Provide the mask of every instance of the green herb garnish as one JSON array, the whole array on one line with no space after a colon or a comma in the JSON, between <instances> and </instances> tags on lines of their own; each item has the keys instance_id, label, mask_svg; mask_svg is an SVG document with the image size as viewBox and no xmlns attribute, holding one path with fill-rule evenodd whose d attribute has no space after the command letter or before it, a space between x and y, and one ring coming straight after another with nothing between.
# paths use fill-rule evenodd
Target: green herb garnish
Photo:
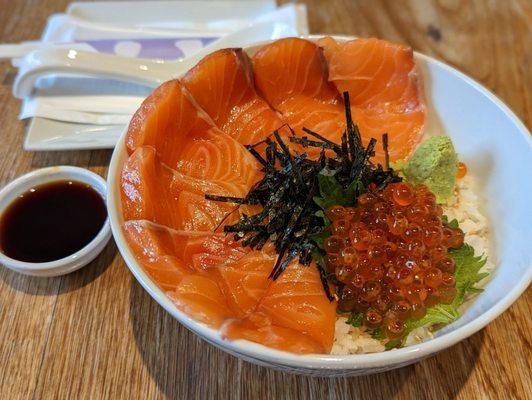
<instances>
[{"instance_id":1,"label":"green herb garnish","mask_svg":"<svg viewBox=\"0 0 532 400\"><path fill-rule=\"evenodd\" d=\"M331 206L338 205L346 206L353 205L360 194L364 193L366 189L362 182L358 179L354 180L345 188L338 182L333 172L326 170L322 170L318 175L319 192L320 196L315 196L313 199L316 204L324 211L331 207Z\"/></svg>"},{"instance_id":2,"label":"green herb garnish","mask_svg":"<svg viewBox=\"0 0 532 400\"><path fill-rule=\"evenodd\" d=\"M363 313L358 312L353 312L350 316L346 321L346 323L353 326L354 327L358 327L362 326L364 315Z\"/></svg>"},{"instance_id":3,"label":"green herb garnish","mask_svg":"<svg viewBox=\"0 0 532 400\"><path fill-rule=\"evenodd\" d=\"M450 222L448 216L444 215L442 215L442 220L448 224L450 228L455 229L459 229L459 223L456 219L452 219Z\"/></svg>"},{"instance_id":4,"label":"green herb garnish","mask_svg":"<svg viewBox=\"0 0 532 400\"><path fill-rule=\"evenodd\" d=\"M383 333L382 328L378 327L370 331L370 336L374 339L380 340L384 338L385 336L384 331Z\"/></svg>"}]
</instances>

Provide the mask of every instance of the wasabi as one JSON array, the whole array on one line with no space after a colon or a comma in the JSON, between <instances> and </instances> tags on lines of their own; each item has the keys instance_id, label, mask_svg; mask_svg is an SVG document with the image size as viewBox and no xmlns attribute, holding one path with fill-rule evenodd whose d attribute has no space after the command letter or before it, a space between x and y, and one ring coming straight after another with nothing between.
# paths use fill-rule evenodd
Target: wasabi
<instances>
[{"instance_id":1,"label":"wasabi","mask_svg":"<svg viewBox=\"0 0 532 400\"><path fill-rule=\"evenodd\" d=\"M437 199L438 203L444 203L452 196L455 185L458 163L458 158L451 140L448 136L434 136L422 143L415 152L411 159L407 162L403 169L403 173L408 181L415 184L424 184L434 193Z\"/></svg>"}]
</instances>

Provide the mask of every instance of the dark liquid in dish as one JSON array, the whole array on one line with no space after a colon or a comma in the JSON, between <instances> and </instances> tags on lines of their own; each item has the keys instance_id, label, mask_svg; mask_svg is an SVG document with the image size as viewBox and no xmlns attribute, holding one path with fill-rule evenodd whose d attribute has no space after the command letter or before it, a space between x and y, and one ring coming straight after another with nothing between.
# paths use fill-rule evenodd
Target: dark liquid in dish
<instances>
[{"instance_id":1,"label":"dark liquid in dish","mask_svg":"<svg viewBox=\"0 0 532 400\"><path fill-rule=\"evenodd\" d=\"M98 234L106 219L107 213L104 201L101 195L90 186L81 182L64 180L41 185L31 189L17 198L4 212L0 220L0 246L3 253L9 257L17 260L29 262L46 262L60 259L70 255L84 247Z\"/></svg>"}]
</instances>

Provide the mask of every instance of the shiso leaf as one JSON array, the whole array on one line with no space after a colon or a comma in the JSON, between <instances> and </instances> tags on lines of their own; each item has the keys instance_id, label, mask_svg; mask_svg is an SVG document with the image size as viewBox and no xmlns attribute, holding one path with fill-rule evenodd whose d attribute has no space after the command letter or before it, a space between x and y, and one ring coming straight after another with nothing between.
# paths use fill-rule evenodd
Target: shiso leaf
<instances>
[{"instance_id":1,"label":"shiso leaf","mask_svg":"<svg viewBox=\"0 0 532 400\"><path fill-rule=\"evenodd\" d=\"M317 246L321 249L323 249L323 243L325 239L329 236L330 236L330 229L327 227L321 230L321 232L309 235L309 238L316 243Z\"/></svg>"},{"instance_id":2,"label":"shiso leaf","mask_svg":"<svg viewBox=\"0 0 532 400\"><path fill-rule=\"evenodd\" d=\"M323 210L326 210L332 206L336 205L349 206L354 204L357 197L366 190L360 180L356 179L354 180L344 189L333 174L331 174L329 170L323 169L318 175L318 179L320 196L313 197L314 202Z\"/></svg>"},{"instance_id":3,"label":"shiso leaf","mask_svg":"<svg viewBox=\"0 0 532 400\"><path fill-rule=\"evenodd\" d=\"M466 243L460 248L456 250L451 250L450 254L454 259L456 263L456 268L455 275L456 281L457 295L462 294L462 298L459 301L458 305L462 303L464 298L468 292L475 291L474 285L489 275L489 273L480 271L485 264L487 260L485 256L475 256L473 247Z\"/></svg>"},{"instance_id":4,"label":"shiso leaf","mask_svg":"<svg viewBox=\"0 0 532 400\"><path fill-rule=\"evenodd\" d=\"M343 190L342 186L338 182L334 176L336 171L332 171L326 168L324 168L319 172L318 177L318 181L320 194L324 197L331 196L338 192L342 192Z\"/></svg>"},{"instance_id":5,"label":"shiso leaf","mask_svg":"<svg viewBox=\"0 0 532 400\"><path fill-rule=\"evenodd\" d=\"M319 218L323 221L323 226L320 231L309 235L310 239L315 242L319 249L323 249L323 242L330 234L330 225L331 223L327 216L326 216L324 211L320 209L320 210L316 211L314 215ZM323 254L320 253L321 258L323 258Z\"/></svg>"},{"instance_id":6,"label":"shiso leaf","mask_svg":"<svg viewBox=\"0 0 532 400\"><path fill-rule=\"evenodd\" d=\"M449 222L448 216L444 215L443 214L442 219L446 222L447 222L452 229L459 229L459 222L456 220L458 219L453 219L450 221Z\"/></svg>"},{"instance_id":7,"label":"shiso leaf","mask_svg":"<svg viewBox=\"0 0 532 400\"><path fill-rule=\"evenodd\" d=\"M438 304L428 309L426 314L422 319L416 320L410 319L405 322L406 328L405 330L409 333L413 330L421 327L426 326L438 324L448 324L452 322L457 319L460 315L457 309L457 307L452 304L446 305L442 304Z\"/></svg>"},{"instance_id":8,"label":"shiso leaf","mask_svg":"<svg viewBox=\"0 0 532 400\"><path fill-rule=\"evenodd\" d=\"M324 226L326 227L330 225L330 222L328 218L325 214L323 210L318 210L314 215L317 217L321 218L323 221Z\"/></svg>"}]
</instances>

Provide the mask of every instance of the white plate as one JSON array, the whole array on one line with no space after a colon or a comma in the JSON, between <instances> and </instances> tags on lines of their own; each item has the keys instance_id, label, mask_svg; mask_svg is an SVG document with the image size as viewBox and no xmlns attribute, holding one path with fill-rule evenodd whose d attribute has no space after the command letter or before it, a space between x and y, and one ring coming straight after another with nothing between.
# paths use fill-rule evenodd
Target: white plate
<instances>
[{"instance_id":1,"label":"white plate","mask_svg":"<svg viewBox=\"0 0 532 400\"><path fill-rule=\"evenodd\" d=\"M36 117L31 120L24 143L24 150L30 151L72 150L102 149L113 148L124 129L124 126L118 125L88 125L72 123Z\"/></svg>"},{"instance_id":2,"label":"white plate","mask_svg":"<svg viewBox=\"0 0 532 400\"><path fill-rule=\"evenodd\" d=\"M427 56L416 54L416 58L424 72L426 95L430 115L429 130L443 130L452 137L461 159L466 162L470 174L477 176L482 184L485 209L494 228L492 232L494 251L499 261L489 283L460 319L436 334L435 338L422 343L382 353L340 356L334 355L297 355L275 350L247 341L223 341L218 332L192 319L176 308L145 272L132 253L121 229L123 223L120 198L119 175L127 156L124 141L120 140L114 151L108 175L108 208L113 234L118 247L132 273L154 299L181 323L204 339L225 351L252 362L288 371L312 375L332 376L339 375L360 375L384 371L416 362L456 343L477 332L507 309L529 285L532 278L532 255L530 249L530 239L532 235L532 213L529 208L532 195L532 140L527 129L505 105L485 88L456 70Z\"/></svg>"}]
</instances>

